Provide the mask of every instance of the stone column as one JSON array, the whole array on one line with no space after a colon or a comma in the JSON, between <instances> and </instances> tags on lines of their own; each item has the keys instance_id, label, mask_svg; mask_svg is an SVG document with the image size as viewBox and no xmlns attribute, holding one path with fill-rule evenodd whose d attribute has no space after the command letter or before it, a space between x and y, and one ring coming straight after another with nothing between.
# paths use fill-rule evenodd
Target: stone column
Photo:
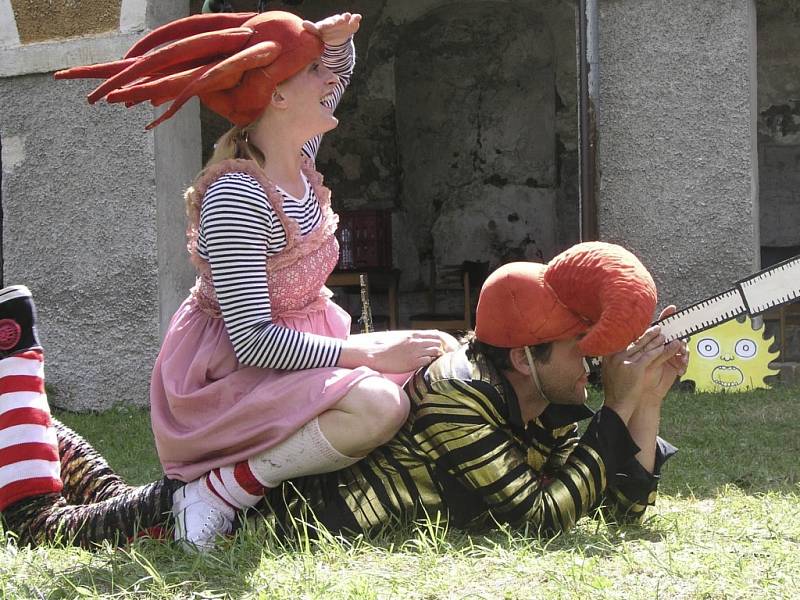
<instances>
[{"instance_id":1,"label":"stone column","mask_svg":"<svg viewBox=\"0 0 800 600\"><path fill-rule=\"evenodd\" d=\"M727 287L759 266L758 189L756 139L756 57L754 0L671 0L600 0L600 102L598 123L600 184L598 215L601 240L623 243L639 255L655 276L660 292L660 304L675 303L681 307Z\"/></svg>"},{"instance_id":2,"label":"stone column","mask_svg":"<svg viewBox=\"0 0 800 600\"><path fill-rule=\"evenodd\" d=\"M98 83L93 81L53 81L52 71L76 65L115 60L146 31L166 21L188 14L189 1L122 0L112 17L118 19L115 30L89 36L81 35L81 14L76 15L67 39L26 42L25 35L0 49L0 141L2 145L2 189L4 284L27 284L33 292L39 308L40 330L47 357L46 370L54 404L72 409L102 409L118 403L147 405L150 373L159 348L161 331L191 283L191 270L185 250L182 192L200 168L199 108L195 102L151 133L144 128L158 113L146 104L129 110L119 105L87 105L86 94ZM28 4L13 1L17 12L6 16L22 24ZM15 37L6 31L3 38L12 42Z\"/></svg>"}]
</instances>

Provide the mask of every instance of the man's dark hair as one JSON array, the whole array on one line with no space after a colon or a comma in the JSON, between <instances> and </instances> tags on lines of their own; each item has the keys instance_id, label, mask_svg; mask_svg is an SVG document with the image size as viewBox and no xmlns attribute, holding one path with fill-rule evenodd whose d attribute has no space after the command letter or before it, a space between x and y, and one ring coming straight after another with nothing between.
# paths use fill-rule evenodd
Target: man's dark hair
<instances>
[{"instance_id":1,"label":"man's dark hair","mask_svg":"<svg viewBox=\"0 0 800 600\"><path fill-rule=\"evenodd\" d=\"M477 339L474 332L469 332L465 337L463 341L468 345L468 352L473 355L480 354L484 356L492 363L494 367L500 370L509 370L513 369L509 355L511 349L497 347L483 342ZM543 363L547 363L550 358L552 350L552 342L544 343L530 346L534 360Z\"/></svg>"}]
</instances>

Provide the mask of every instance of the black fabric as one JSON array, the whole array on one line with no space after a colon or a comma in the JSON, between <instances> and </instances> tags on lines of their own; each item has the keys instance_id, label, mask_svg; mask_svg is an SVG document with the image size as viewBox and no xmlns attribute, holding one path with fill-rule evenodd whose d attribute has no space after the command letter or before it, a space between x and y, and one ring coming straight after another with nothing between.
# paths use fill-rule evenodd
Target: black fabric
<instances>
[{"instance_id":1,"label":"black fabric","mask_svg":"<svg viewBox=\"0 0 800 600\"><path fill-rule=\"evenodd\" d=\"M108 464L106 460L84 438L55 418L52 418L52 424L57 434L60 462L60 475L64 485L62 494L68 504L79 505L99 502L125 493L132 489ZM87 477L88 472L91 476Z\"/></svg>"},{"instance_id":2,"label":"black fabric","mask_svg":"<svg viewBox=\"0 0 800 600\"><path fill-rule=\"evenodd\" d=\"M675 446L657 436L656 443L656 451L654 473L650 473L634 458L626 462L615 474L615 486L624 496L632 501L647 505L654 504L650 500L651 493L656 491L659 483L661 470L666 461L676 454L678 450Z\"/></svg>"},{"instance_id":3,"label":"black fabric","mask_svg":"<svg viewBox=\"0 0 800 600\"><path fill-rule=\"evenodd\" d=\"M446 467L437 465L434 469L434 480L438 485L442 501L448 512L448 517L454 526L460 528L465 528L473 521L482 515L487 513L489 508L486 504L482 495L476 489L465 486L461 481L450 473Z\"/></svg>"},{"instance_id":4,"label":"black fabric","mask_svg":"<svg viewBox=\"0 0 800 600\"><path fill-rule=\"evenodd\" d=\"M0 359L34 348L42 348L39 342L36 321L36 311L35 306L31 297L18 297L0 303L0 319L10 319L16 322L20 327L20 338L17 344L13 347L7 350L0 350Z\"/></svg>"},{"instance_id":5,"label":"black fabric","mask_svg":"<svg viewBox=\"0 0 800 600\"><path fill-rule=\"evenodd\" d=\"M301 477L284 483L276 488L268 490L263 501L253 509L265 515L271 515L275 517L276 530L279 535L291 538L297 536L302 522L313 524L319 522L330 532L336 534L356 533L362 530L345 500L339 493L338 476L337 472ZM313 538L317 535L313 529L304 532ZM347 468L354 469L356 465Z\"/></svg>"},{"instance_id":6,"label":"black fabric","mask_svg":"<svg viewBox=\"0 0 800 600\"><path fill-rule=\"evenodd\" d=\"M105 541L121 544L141 531L155 527L166 528L170 523L172 495L184 483L165 478L140 487L129 486L113 471L105 460L85 439L54 418L53 423L58 440L63 486L62 494L45 494L24 499L6 508L2 515L6 531L16 534L20 545L33 545L47 543L73 544L88 548Z\"/></svg>"},{"instance_id":7,"label":"black fabric","mask_svg":"<svg viewBox=\"0 0 800 600\"><path fill-rule=\"evenodd\" d=\"M596 451L602 459L605 466L608 484L613 486L616 474L622 465L626 465L640 450L631 437L627 427L614 410L604 406L595 414L580 441L586 444Z\"/></svg>"},{"instance_id":8,"label":"black fabric","mask_svg":"<svg viewBox=\"0 0 800 600\"><path fill-rule=\"evenodd\" d=\"M135 488L129 488L127 492L100 502L72 506L59 494L49 494L26 499L7 508L3 515L4 527L18 536L18 542L21 546L58 543L90 548L106 541L116 545L122 544L139 533L156 527L167 528L170 524L173 493L183 484L165 477L147 485Z\"/></svg>"},{"instance_id":9,"label":"black fabric","mask_svg":"<svg viewBox=\"0 0 800 600\"><path fill-rule=\"evenodd\" d=\"M584 403L579 405L549 403L544 411L539 415L538 419L546 429L556 429L571 424L576 423L594 416L595 412Z\"/></svg>"}]
</instances>

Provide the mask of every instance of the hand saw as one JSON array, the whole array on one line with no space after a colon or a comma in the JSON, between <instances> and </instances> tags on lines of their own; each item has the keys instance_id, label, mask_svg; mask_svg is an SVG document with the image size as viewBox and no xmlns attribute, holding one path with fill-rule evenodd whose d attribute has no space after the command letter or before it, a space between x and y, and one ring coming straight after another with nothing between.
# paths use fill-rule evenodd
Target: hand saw
<instances>
[{"instance_id":1,"label":"hand saw","mask_svg":"<svg viewBox=\"0 0 800 600\"><path fill-rule=\"evenodd\" d=\"M710 328L743 314L753 316L766 310L800 298L800 255L798 255L752 275L736 283L733 288L690 306L657 322L667 342L687 337Z\"/></svg>"}]
</instances>

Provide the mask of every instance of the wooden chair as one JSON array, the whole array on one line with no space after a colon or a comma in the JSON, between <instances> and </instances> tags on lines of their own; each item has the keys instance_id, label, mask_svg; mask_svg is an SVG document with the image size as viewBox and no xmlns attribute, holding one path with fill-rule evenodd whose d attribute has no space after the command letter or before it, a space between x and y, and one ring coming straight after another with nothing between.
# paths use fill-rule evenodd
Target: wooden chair
<instances>
[{"instance_id":1,"label":"wooden chair","mask_svg":"<svg viewBox=\"0 0 800 600\"><path fill-rule=\"evenodd\" d=\"M784 361L788 361L787 352L787 325L800 325L800 301L795 301L767 311L762 315L763 322L773 322L778 324L778 328L780 359ZM800 245L795 246L761 246L760 251L762 269L770 267L780 262L794 257L800 254Z\"/></svg>"},{"instance_id":2,"label":"wooden chair","mask_svg":"<svg viewBox=\"0 0 800 600\"><path fill-rule=\"evenodd\" d=\"M452 332L460 332L469 330L473 327L472 308L472 289L477 288L482 284L488 274L488 263L466 261L462 264L440 267L438 270L432 266L431 273L429 299L429 312L412 315L410 319L411 329L436 329ZM463 310L457 313L443 313L436 310L437 292L446 289L463 291Z\"/></svg>"},{"instance_id":3,"label":"wooden chair","mask_svg":"<svg viewBox=\"0 0 800 600\"><path fill-rule=\"evenodd\" d=\"M800 324L800 302L793 302L768 311L763 314L763 320L766 322L778 322L779 347L780 353L780 360L786 361L787 339L786 330L788 325Z\"/></svg>"}]
</instances>

